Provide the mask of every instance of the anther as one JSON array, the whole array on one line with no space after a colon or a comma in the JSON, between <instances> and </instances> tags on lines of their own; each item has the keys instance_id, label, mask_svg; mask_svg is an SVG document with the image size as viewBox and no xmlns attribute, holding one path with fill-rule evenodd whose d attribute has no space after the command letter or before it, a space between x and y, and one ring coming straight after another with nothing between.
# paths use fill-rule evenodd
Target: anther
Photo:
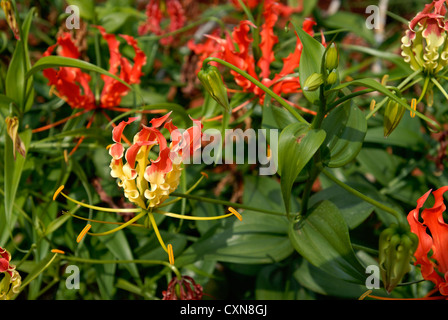
<instances>
[{"instance_id":1,"label":"anther","mask_svg":"<svg viewBox=\"0 0 448 320\"><path fill-rule=\"evenodd\" d=\"M53 196L53 201L56 200L56 199L60 192L64 189L64 185L61 185L55 192Z\"/></svg>"},{"instance_id":2,"label":"anther","mask_svg":"<svg viewBox=\"0 0 448 320\"><path fill-rule=\"evenodd\" d=\"M242 221L242 217L240 213L235 210L234 208L230 207L227 209L233 214L241 221Z\"/></svg>"},{"instance_id":3,"label":"anther","mask_svg":"<svg viewBox=\"0 0 448 320\"><path fill-rule=\"evenodd\" d=\"M83 239L86 234L90 229L91 228L91 224L87 224L78 236L76 242L77 240L77 244L78 243Z\"/></svg>"}]
</instances>

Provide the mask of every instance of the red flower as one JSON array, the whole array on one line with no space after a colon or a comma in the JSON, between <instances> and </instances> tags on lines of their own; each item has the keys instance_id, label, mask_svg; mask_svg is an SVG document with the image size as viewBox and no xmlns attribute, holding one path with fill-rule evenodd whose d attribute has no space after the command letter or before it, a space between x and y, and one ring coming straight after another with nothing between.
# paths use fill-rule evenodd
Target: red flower
<instances>
[{"instance_id":1,"label":"red flower","mask_svg":"<svg viewBox=\"0 0 448 320\"><path fill-rule=\"evenodd\" d=\"M167 33L160 28L163 18L163 12L160 8L160 0L150 0L146 7L146 11L147 21L138 28L139 35L143 35L150 32L158 36ZM177 30L183 27L186 21L184 10L181 4L178 0L166 0L165 2L167 14L169 18L170 22L168 32L172 32ZM168 45L172 43L174 39L173 36L168 36L161 39L160 42L163 45Z\"/></svg>"},{"instance_id":2,"label":"red flower","mask_svg":"<svg viewBox=\"0 0 448 320\"><path fill-rule=\"evenodd\" d=\"M409 25L410 30L414 32L417 25L419 25L424 28L423 35L426 39L431 33L433 33L440 37L442 32L448 31L448 24L445 20L445 15L447 11L444 4L448 0L434 0L431 4L426 4L424 9L415 16L411 21Z\"/></svg>"},{"instance_id":3,"label":"red flower","mask_svg":"<svg viewBox=\"0 0 448 320\"><path fill-rule=\"evenodd\" d=\"M169 283L167 290L162 292L163 296L163 300L201 300L203 296L203 289L201 285L195 283L194 279L188 276L182 276L182 279L174 278Z\"/></svg>"},{"instance_id":4,"label":"red flower","mask_svg":"<svg viewBox=\"0 0 448 320\"><path fill-rule=\"evenodd\" d=\"M10 264L11 257L8 251L7 250L0 247L0 273L7 272L12 276L12 271L14 268Z\"/></svg>"},{"instance_id":5,"label":"red flower","mask_svg":"<svg viewBox=\"0 0 448 320\"><path fill-rule=\"evenodd\" d=\"M109 108L116 107L120 104L122 96L126 95L130 90L129 88L117 80L104 75L100 76L104 82L104 84L99 102L95 101L95 97L89 85L91 79L90 75L78 68L66 67L61 67L58 69L46 69L42 72L49 81L49 85L54 86L57 95L68 103L72 108L90 110L101 108ZM133 37L126 35L120 35L135 51L134 63L132 66L129 60L121 56L119 49L120 42L116 39L115 35L106 33L104 28L100 26L96 26L107 43L110 51L109 68L109 72L117 76L128 84L132 84L139 83L142 75L141 68L146 62L146 56L142 50L138 47L137 42ZM65 33L59 37L56 44L48 48L43 56L50 56L57 46L59 56L61 56L75 59L79 59L80 53L72 39L70 33Z\"/></svg>"},{"instance_id":6,"label":"red flower","mask_svg":"<svg viewBox=\"0 0 448 320\"><path fill-rule=\"evenodd\" d=\"M112 177L119 178L118 186L123 187L125 196L132 202L143 208L156 207L168 198L170 193L178 187L182 169L181 164L201 146L202 128L203 126L199 120L191 119L195 125L182 132L169 120L170 113L158 118L150 120L151 126L145 126L134 136L132 145L125 151L121 141L123 129L138 118L131 118L127 121L123 121L113 129L112 138L115 143L110 147L109 152L112 157L110 165ZM171 135L171 141L170 146L159 129L164 123ZM153 145L159 145L159 153L157 159L149 160L149 153ZM125 165L122 159L124 155ZM148 206L145 201L149 200Z\"/></svg>"},{"instance_id":7,"label":"red flower","mask_svg":"<svg viewBox=\"0 0 448 320\"><path fill-rule=\"evenodd\" d=\"M263 10L264 21L260 32L261 40L260 42L261 56L256 62L252 51L253 39L250 35L251 28L257 28L253 23L247 20L241 22L233 31L231 37L228 33L224 39L220 38L215 35L207 35L206 37L215 41L219 46L218 48L208 40L202 45L195 45L191 42L189 46L195 53L200 55L201 63L205 57L210 56L222 59L234 65L272 89L276 94L297 92L300 87L299 77L293 76L287 76L292 74L299 65L302 49L302 45L300 40L297 35L297 43L294 51L287 57L283 59L283 67L281 71L272 77L271 63L275 61L274 46L278 43L278 39L274 32L274 28L280 15L290 15L294 10L286 10L286 7L273 0L265 0ZM253 83L234 71L229 71L234 77L236 83L242 88L244 92L253 92L260 100L260 104L263 104L265 95L264 91L257 87ZM306 19L303 24L303 29L312 36L314 34L312 28L316 23L310 19ZM257 70L257 66L260 71L258 75Z\"/></svg>"},{"instance_id":8,"label":"red flower","mask_svg":"<svg viewBox=\"0 0 448 320\"><path fill-rule=\"evenodd\" d=\"M409 213L407 219L411 227L411 231L417 235L419 239L419 244L415 254L416 261L414 265L420 265L423 278L433 282L442 295L448 296L448 224L444 223L443 214L446 209L444 202L443 195L448 189L448 185L433 192L435 200L433 207L424 209L420 215L419 211L423 206L431 191L431 189L421 197L417 202L417 207ZM420 222L420 216L421 218L423 222Z\"/></svg>"},{"instance_id":9,"label":"red flower","mask_svg":"<svg viewBox=\"0 0 448 320\"><path fill-rule=\"evenodd\" d=\"M19 273L16 269L15 265L10 264L11 259L11 255L7 250L0 247L0 273L5 273L7 274L0 278L0 300L8 300L12 298L12 297L20 292L21 281L21 277Z\"/></svg>"}]
</instances>

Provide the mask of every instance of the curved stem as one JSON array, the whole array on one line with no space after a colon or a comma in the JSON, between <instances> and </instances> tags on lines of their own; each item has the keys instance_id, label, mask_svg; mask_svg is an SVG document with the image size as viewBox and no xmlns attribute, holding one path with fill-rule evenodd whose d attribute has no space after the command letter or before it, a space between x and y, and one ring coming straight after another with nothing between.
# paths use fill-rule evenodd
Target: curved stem
<instances>
[{"instance_id":1,"label":"curved stem","mask_svg":"<svg viewBox=\"0 0 448 320\"><path fill-rule=\"evenodd\" d=\"M190 199L195 200L211 203L223 205L231 207L239 208L247 210L259 212L268 214L286 216L286 214L281 212L268 210L259 208L256 208L242 204L232 202L218 199L213 199L194 195L178 193L174 192L170 194L173 196L182 197Z\"/></svg>"},{"instance_id":2,"label":"curved stem","mask_svg":"<svg viewBox=\"0 0 448 320\"><path fill-rule=\"evenodd\" d=\"M71 261L82 262L80 263L101 264L117 264L121 263L125 264L129 263L140 264L158 264L163 265L171 269L176 275L176 276L181 277L181 275L178 269L173 265L172 265L165 261L159 260L109 260L89 259L70 256L64 256L64 259Z\"/></svg>"},{"instance_id":3,"label":"curved stem","mask_svg":"<svg viewBox=\"0 0 448 320\"><path fill-rule=\"evenodd\" d=\"M403 222L403 218L400 213L393 209L367 196L349 186L338 179L331 174L331 173L324 169L322 169L322 173L331 180L339 186L350 193L375 206L380 209L384 210L395 217L399 225L405 229L409 229L408 224Z\"/></svg>"},{"instance_id":4,"label":"curved stem","mask_svg":"<svg viewBox=\"0 0 448 320\"><path fill-rule=\"evenodd\" d=\"M118 227L115 228L111 230L100 233L88 233L89 235L94 236L101 236L111 234L124 228L132 224L133 224L134 221L136 221L145 215L147 214L145 213L147 212L143 211L142 212L133 218L122 224Z\"/></svg>"},{"instance_id":5,"label":"curved stem","mask_svg":"<svg viewBox=\"0 0 448 320\"><path fill-rule=\"evenodd\" d=\"M221 64L227 67L236 72L247 79L253 83L278 102L286 109L300 122L304 123L309 124L300 114L281 97L275 93L270 89L259 81L244 71L230 63L221 59L213 57L209 57L203 60L203 67L210 62L216 62Z\"/></svg>"}]
</instances>

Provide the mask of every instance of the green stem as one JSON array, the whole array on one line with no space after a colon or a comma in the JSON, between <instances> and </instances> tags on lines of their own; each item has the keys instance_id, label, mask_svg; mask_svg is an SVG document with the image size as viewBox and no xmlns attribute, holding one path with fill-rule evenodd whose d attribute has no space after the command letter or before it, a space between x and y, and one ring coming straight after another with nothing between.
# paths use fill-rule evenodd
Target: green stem
<instances>
[{"instance_id":1,"label":"green stem","mask_svg":"<svg viewBox=\"0 0 448 320\"><path fill-rule=\"evenodd\" d=\"M211 203L223 205L225 206L239 208L247 210L259 212L268 214L285 216L285 214L277 211L273 211L265 209L257 208L249 206L242 204L232 202L218 199L213 199L200 196L180 193L179 193L174 192L170 194L173 196L186 198L188 199L201 201Z\"/></svg>"},{"instance_id":2,"label":"green stem","mask_svg":"<svg viewBox=\"0 0 448 320\"><path fill-rule=\"evenodd\" d=\"M118 263L127 264L150 264L157 265L155 264L163 265L167 267L173 271L180 279L181 275L178 269L173 265L165 261L159 260L109 260L89 259L70 256L64 256L64 259L71 261L82 262L80 263L97 264L120 264Z\"/></svg>"},{"instance_id":3,"label":"green stem","mask_svg":"<svg viewBox=\"0 0 448 320\"><path fill-rule=\"evenodd\" d=\"M431 80L437 87L440 91L445 97L448 101L448 94L440 84L435 78L431 78Z\"/></svg>"},{"instance_id":4,"label":"green stem","mask_svg":"<svg viewBox=\"0 0 448 320\"><path fill-rule=\"evenodd\" d=\"M366 94L374 91L373 89L366 89L358 91L346 95L340 98L334 102L328 105L327 109L329 113L332 109L333 109L340 104L353 98L357 96Z\"/></svg>"},{"instance_id":5,"label":"green stem","mask_svg":"<svg viewBox=\"0 0 448 320\"><path fill-rule=\"evenodd\" d=\"M301 205L301 209L300 216L305 217L307 213L308 207L309 198L311 194L312 188L313 185L320 172L318 168L314 163L313 166L309 175L309 179L307 179L302 197Z\"/></svg>"},{"instance_id":6,"label":"green stem","mask_svg":"<svg viewBox=\"0 0 448 320\"><path fill-rule=\"evenodd\" d=\"M225 61L221 59L213 57L207 57L203 62L203 67L205 67L207 63L212 62L216 62L221 64L227 67L236 72L247 79L253 83L278 102L286 109L300 122L304 123L309 124L299 113L282 98L266 86L256 79L244 71L240 69L232 64Z\"/></svg>"},{"instance_id":7,"label":"green stem","mask_svg":"<svg viewBox=\"0 0 448 320\"><path fill-rule=\"evenodd\" d=\"M395 217L399 225L407 229L409 228L407 223L404 222L402 217L399 212L365 195L349 186L341 181L335 177L329 172L322 168L322 173L331 180L339 186L350 193L371 204L378 208L383 210Z\"/></svg>"}]
</instances>

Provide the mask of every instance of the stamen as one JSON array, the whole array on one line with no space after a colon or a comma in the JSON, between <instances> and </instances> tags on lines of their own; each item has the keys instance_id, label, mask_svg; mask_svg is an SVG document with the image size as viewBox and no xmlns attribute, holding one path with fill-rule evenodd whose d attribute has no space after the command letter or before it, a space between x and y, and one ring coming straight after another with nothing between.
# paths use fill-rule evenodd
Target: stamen
<instances>
[{"instance_id":1,"label":"stamen","mask_svg":"<svg viewBox=\"0 0 448 320\"><path fill-rule=\"evenodd\" d=\"M78 243L83 239L86 234L90 229L91 228L91 224L87 224L78 236L76 242L77 240L77 244Z\"/></svg>"},{"instance_id":2,"label":"stamen","mask_svg":"<svg viewBox=\"0 0 448 320\"><path fill-rule=\"evenodd\" d=\"M242 221L242 217L240 213L235 210L234 208L230 207L227 209L233 214L241 221Z\"/></svg>"},{"instance_id":3,"label":"stamen","mask_svg":"<svg viewBox=\"0 0 448 320\"><path fill-rule=\"evenodd\" d=\"M372 290L369 290L367 291L361 295L358 299L359 300L364 300L364 298L372 293Z\"/></svg>"},{"instance_id":4,"label":"stamen","mask_svg":"<svg viewBox=\"0 0 448 320\"><path fill-rule=\"evenodd\" d=\"M136 221L146 214L145 210L138 215L126 222L122 224L118 227L108 231L100 233L90 233L91 236L101 236L111 234L116 232L132 224L133 224L134 221Z\"/></svg>"},{"instance_id":5,"label":"stamen","mask_svg":"<svg viewBox=\"0 0 448 320\"><path fill-rule=\"evenodd\" d=\"M63 187L62 185L60 188L61 190L58 189L55 194L54 199L59 193L65 197L67 199L81 206L99 211L108 212L120 213L133 212L139 212L142 210L139 208L119 209L108 208L91 205L78 201L68 196L62 192L61 191Z\"/></svg>"},{"instance_id":6,"label":"stamen","mask_svg":"<svg viewBox=\"0 0 448 320\"><path fill-rule=\"evenodd\" d=\"M70 216L72 216L71 217L86 221L97 223L107 224L116 225L122 225L125 223L121 222L105 221L100 220L96 220L87 218L72 214L68 212L64 212L62 213ZM136 227L140 227L144 228L144 225L140 224L132 224L129 226Z\"/></svg>"},{"instance_id":7,"label":"stamen","mask_svg":"<svg viewBox=\"0 0 448 320\"><path fill-rule=\"evenodd\" d=\"M415 111L417 107L417 101L414 97L411 101L411 109ZM415 116L415 112L412 112L411 110L410 115L413 119Z\"/></svg>"},{"instance_id":8,"label":"stamen","mask_svg":"<svg viewBox=\"0 0 448 320\"><path fill-rule=\"evenodd\" d=\"M56 253L65 254L65 252L61 250L57 249L52 249L51 251L52 253Z\"/></svg>"},{"instance_id":9,"label":"stamen","mask_svg":"<svg viewBox=\"0 0 448 320\"><path fill-rule=\"evenodd\" d=\"M170 217L188 220L202 220L200 221L207 220L216 220L229 217L235 214L231 213L218 216L206 217L202 217L188 216L174 213L162 211L160 210L156 210L156 213L162 214Z\"/></svg>"},{"instance_id":10,"label":"stamen","mask_svg":"<svg viewBox=\"0 0 448 320\"><path fill-rule=\"evenodd\" d=\"M169 258L169 261L171 265L174 265L174 258L173 249L171 244L168 244L167 246Z\"/></svg>"},{"instance_id":11,"label":"stamen","mask_svg":"<svg viewBox=\"0 0 448 320\"><path fill-rule=\"evenodd\" d=\"M370 111L373 111L375 108L376 102L377 101L373 99L372 101L371 99L370 106ZM375 113L374 112L373 116L377 115Z\"/></svg>"},{"instance_id":12,"label":"stamen","mask_svg":"<svg viewBox=\"0 0 448 320\"><path fill-rule=\"evenodd\" d=\"M385 86L389 78L389 76L390 75L386 74L382 77L381 84L381 85Z\"/></svg>"},{"instance_id":13,"label":"stamen","mask_svg":"<svg viewBox=\"0 0 448 320\"><path fill-rule=\"evenodd\" d=\"M160 244L165 251L166 252L168 252L168 250L161 236L156 223L154 217L152 213L148 213L149 218L152 225L157 238Z\"/></svg>"},{"instance_id":14,"label":"stamen","mask_svg":"<svg viewBox=\"0 0 448 320\"><path fill-rule=\"evenodd\" d=\"M64 185L61 185L55 192L53 196L53 201L55 201L60 192L64 189Z\"/></svg>"},{"instance_id":15,"label":"stamen","mask_svg":"<svg viewBox=\"0 0 448 320\"><path fill-rule=\"evenodd\" d=\"M65 163L68 163L68 154L66 149L64 149L63 156L64 154L64 159Z\"/></svg>"},{"instance_id":16,"label":"stamen","mask_svg":"<svg viewBox=\"0 0 448 320\"><path fill-rule=\"evenodd\" d=\"M208 179L209 177L207 173L205 172L200 172L202 176L203 176Z\"/></svg>"}]
</instances>

